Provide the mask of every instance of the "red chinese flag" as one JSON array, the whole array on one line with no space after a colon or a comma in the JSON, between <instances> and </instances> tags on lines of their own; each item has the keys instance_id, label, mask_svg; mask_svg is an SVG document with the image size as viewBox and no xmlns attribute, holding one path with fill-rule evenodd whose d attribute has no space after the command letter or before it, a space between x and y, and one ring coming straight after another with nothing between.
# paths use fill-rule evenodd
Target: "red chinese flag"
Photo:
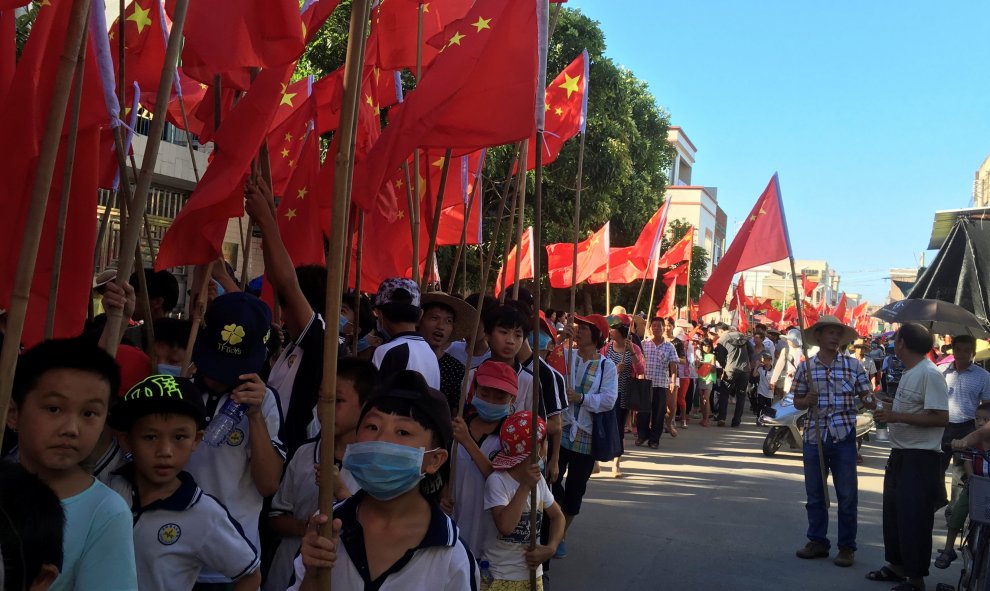
<instances>
[{"instance_id":1,"label":"red chinese flag","mask_svg":"<svg viewBox=\"0 0 990 591\"><path fill-rule=\"evenodd\" d=\"M789 257L789 251L784 218L782 212L778 178L775 174L736 235L731 245L705 284L699 302L699 312L704 315L720 310L724 301L733 276L738 272L763 264L777 261Z\"/></svg>"},{"instance_id":2,"label":"red chinese flag","mask_svg":"<svg viewBox=\"0 0 990 591\"><path fill-rule=\"evenodd\" d=\"M552 287L557 288L569 288L572 283L572 270L575 283L580 283L586 280L609 261L609 232L610 222L606 224L587 239L577 244L577 269L573 268L574 256L574 243L559 243L547 245L547 257L549 279Z\"/></svg>"},{"instance_id":3,"label":"red chinese flag","mask_svg":"<svg viewBox=\"0 0 990 591\"><path fill-rule=\"evenodd\" d=\"M521 268L519 280L534 278L533 228L529 226L523 234L521 247L522 255ZM517 245L512 247L496 279L495 291L496 297L506 288L512 286L517 280L515 276L515 272L517 253Z\"/></svg>"},{"instance_id":4,"label":"red chinese flag","mask_svg":"<svg viewBox=\"0 0 990 591\"><path fill-rule=\"evenodd\" d=\"M465 18L450 25L442 34L446 45L418 86L402 103L391 110L389 124L364 161L355 167L353 201L364 210L371 209L382 186L417 147L449 148L468 151L528 138L534 122L538 77L538 2L534 0L503 1L479 0ZM383 204L387 209L395 204Z\"/></svg>"},{"instance_id":5,"label":"red chinese flag","mask_svg":"<svg viewBox=\"0 0 990 591\"><path fill-rule=\"evenodd\" d=\"M642 265L640 260L634 257L634 247L610 248L608 265L601 267L586 280L588 284L599 284L607 282L615 284L627 284L642 278L645 270Z\"/></svg>"},{"instance_id":6,"label":"red chinese flag","mask_svg":"<svg viewBox=\"0 0 990 591\"><path fill-rule=\"evenodd\" d=\"M765 310L764 314L767 320L775 324L779 324L783 318L782 312L773 308Z\"/></svg>"},{"instance_id":7,"label":"red chinese flag","mask_svg":"<svg viewBox=\"0 0 990 591\"><path fill-rule=\"evenodd\" d=\"M656 311L656 317L666 318L676 316L676 304L675 300L676 294L676 286L679 281L680 277L686 270L686 266L682 266L664 275L662 281L666 289Z\"/></svg>"},{"instance_id":8,"label":"red chinese flag","mask_svg":"<svg viewBox=\"0 0 990 591\"><path fill-rule=\"evenodd\" d=\"M739 303L735 309L737 316L737 327L740 332L744 334L749 331L749 323L748 318L747 311L745 307Z\"/></svg>"},{"instance_id":9,"label":"red chinese flag","mask_svg":"<svg viewBox=\"0 0 990 591\"><path fill-rule=\"evenodd\" d=\"M124 101L130 105L132 82L137 82L142 94L156 95L161 74L165 61L165 52L170 25L160 0L135 0L125 9L124 26L125 71L127 94ZM120 18L118 17L109 28L108 35L116 50ZM111 51L115 75L119 73L118 51Z\"/></svg>"},{"instance_id":10,"label":"red chinese flag","mask_svg":"<svg viewBox=\"0 0 990 591\"><path fill-rule=\"evenodd\" d=\"M324 237L320 222L320 211L316 196L317 181L320 167L319 138L316 134L310 133L303 144L299 164L296 168L280 201L277 212L277 220L280 234L294 266L325 264Z\"/></svg>"},{"instance_id":11,"label":"red chinese flag","mask_svg":"<svg viewBox=\"0 0 990 591\"><path fill-rule=\"evenodd\" d=\"M267 137L272 178L272 187L274 196L282 196L285 192L288 183L299 163L307 132L315 116L315 104L311 97L311 86L307 77L289 86L284 90L269 133Z\"/></svg>"},{"instance_id":12,"label":"red chinese flag","mask_svg":"<svg viewBox=\"0 0 990 591\"><path fill-rule=\"evenodd\" d=\"M415 71L417 60L418 14L420 4L424 4L423 23L423 40L429 40L442 31L450 24L463 18L474 3L474 0L433 0L427 3L416 0L388 0L379 6L372 15L373 33L379 35L380 40L377 45L378 60L382 68L393 70L409 69ZM430 65L441 51L424 41L422 56L424 69Z\"/></svg>"},{"instance_id":13,"label":"red chinese flag","mask_svg":"<svg viewBox=\"0 0 990 591\"><path fill-rule=\"evenodd\" d=\"M392 277L404 277L411 278L412 274L410 217L408 209L408 202L405 198L397 200L398 206L395 217L389 218L376 209L365 214L364 242L362 252L361 291L374 292L383 280ZM356 236L351 237L355 241L350 268L349 285L354 287L356 272ZM404 189L396 184L404 182L397 174L386 186L385 190L402 193ZM420 240L420 268L424 268L427 254L427 242ZM325 221L331 217L325 208L320 218ZM324 233L329 228L324 225ZM328 161L322 167L327 168Z\"/></svg>"},{"instance_id":14,"label":"red chinese flag","mask_svg":"<svg viewBox=\"0 0 990 591\"><path fill-rule=\"evenodd\" d=\"M858 305L852 309L851 314L852 321L855 322L862 318L866 313L868 302L864 302Z\"/></svg>"},{"instance_id":15,"label":"red chinese flag","mask_svg":"<svg viewBox=\"0 0 990 591\"><path fill-rule=\"evenodd\" d=\"M301 19L304 27L303 32L306 44L308 45L319 31L322 26L339 4L341 0L307 0L304 4L302 9Z\"/></svg>"},{"instance_id":16,"label":"red chinese flag","mask_svg":"<svg viewBox=\"0 0 990 591\"><path fill-rule=\"evenodd\" d=\"M809 279L803 272L801 278L802 282L802 286L805 298L809 297L813 291L817 288L818 284L819 283Z\"/></svg>"},{"instance_id":17,"label":"red chinese flag","mask_svg":"<svg viewBox=\"0 0 990 591\"><path fill-rule=\"evenodd\" d=\"M751 308L753 304L745 294L744 276L740 275L732 296L729 306L729 310L736 310L738 307Z\"/></svg>"},{"instance_id":18,"label":"red chinese flag","mask_svg":"<svg viewBox=\"0 0 990 591\"><path fill-rule=\"evenodd\" d=\"M694 228L690 227L687 233L675 244L668 249L659 259L657 266L661 268L671 267L685 261L690 262L692 257L692 253L694 244Z\"/></svg>"},{"instance_id":19,"label":"red chinese flag","mask_svg":"<svg viewBox=\"0 0 990 591\"><path fill-rule=\"evenodd\" d=\"M2 103L14 75L16 52L16 23L15 14L12 8L0 9L0 103Z\"/></svg>"},{"instance_id":20,"label":"red chinese flag","mask_svg":"<svg viewBox=\"0 0 990 591\"><path fill-rule=\"evenodd\" d=\"M437 240L437 246L458 245L464 232L467 245L481 244L481 193L475 195L474 203L470 204L471 196L480 180L486 151L483 150L454 159L449 172ZM468 215L468 225L465 233L464 229L465 209L471 205Z\"/></svg>"},{"instance_id":21,"label":"red chinese flag","mask_svg":"<svg viewBox=\"0 0 990 591\"><path fill-rule=\"evenodd\" d=\"M656 211L644 227L637 239L634 246L633 256L643 261L645 265L651 257L655 259L659 256L660 241L666 228L667 212L669 205L669 199Z\"/></svg>"},{"instance_id":22,"label":"red chinese flag","mask_svg":"<svg viewBox=\"0 0 990 591\"><path fill-rule=\"evenodd\" d=\"M547 87L545 101L545 131L543 137L543 166L552 163L558 156L565 142L585 129L588 98L588 83L589 61L586 49L564 69ZM529 142L527 170L534 170L536 151L533 147L537 145L535 128Z\"/></svg>"},{"instance_id":23,"label":"red chinese flag","mask_svg":"<svg viewBox=\"0 0 990 591\"><path fill-rule=\"evenodd\" d=\"M842 292L835 308L832 313L841 322L846 323L846 315L847 301L846 296L844 292Z\"/></svg>"},{"instance_id":24,"label":"red chinese flag","mask_svg":"<svg viewBox=\"0 0 990 591\"><path fill-rule=\"evenodd\" d=\"M288 64L278 68L262 70L250 89L222 123L214 138L215 146L214 158L200 182L164 236L156 261L156 269L160 270L186 264L206 264L218 258L228 219L243 215L243 185L258 150L267 133L282 96L283 85L288 79L294 64Z\"/></svg>"}]
</instances>

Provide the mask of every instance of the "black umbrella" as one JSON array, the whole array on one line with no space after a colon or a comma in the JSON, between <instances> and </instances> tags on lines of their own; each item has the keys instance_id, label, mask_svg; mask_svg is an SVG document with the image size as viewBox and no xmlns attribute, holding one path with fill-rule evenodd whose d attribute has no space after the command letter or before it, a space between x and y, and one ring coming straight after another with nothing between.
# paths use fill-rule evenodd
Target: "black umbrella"
<instances>
[{"instance_id":1,"label":"black umbrella","mask_svg":"<svg viewBox=\"0 0 990 591\"><path fill-rule=\"evenodd\" d=\"M957 305L942 300L928 299L907 299L894 302L876 311L873 316L890 323L898 323L915 322L923 324L933 333L947 335L957 335L966 334L983 339L990 338L990 332L987 325L971 312Z\"/></svg>"},{"instance_id":2,"label":"black umbrella","mask_svg":"<svg viewBox=\"0 0 990 591\"><path fill-rule=\"evenodd\" d=\"M957 220L932 263L918 279L907 295L906 299L932 299L943 300L959 305L985 321L990 320L990 303L986 295L990 286L990 224L964 217Z\"/></svg>"}]
</instances>

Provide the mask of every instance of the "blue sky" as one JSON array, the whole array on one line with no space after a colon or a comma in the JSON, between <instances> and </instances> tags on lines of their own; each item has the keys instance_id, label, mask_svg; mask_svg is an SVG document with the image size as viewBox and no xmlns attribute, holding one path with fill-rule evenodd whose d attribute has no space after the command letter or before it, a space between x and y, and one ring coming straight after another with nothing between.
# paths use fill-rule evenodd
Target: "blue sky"
<instances>
[{"instance_id":1,"label":"blue sky","mask_svg":"<svg viewBox=\"0 0 990 591\"><path fill-rule=\"evenodd\" d=\"M873 302L881 304L888 290L889 267L915 267L929 239L934 211L970 207L974 173L990 150L990 4L984 0L937 2L879 0L818 3L775 0L667 2L640 0L570 0L568 4L600 22L606 37L607 55L648 83L658 103L670 113L672 125L681 126L698 148L692 183L718 187L719 203L728 215L730 237L776 170L779 174L793 247L798 258L827 259L842 276L840 289L861 293Z\"/></svg>"}]
</instances>

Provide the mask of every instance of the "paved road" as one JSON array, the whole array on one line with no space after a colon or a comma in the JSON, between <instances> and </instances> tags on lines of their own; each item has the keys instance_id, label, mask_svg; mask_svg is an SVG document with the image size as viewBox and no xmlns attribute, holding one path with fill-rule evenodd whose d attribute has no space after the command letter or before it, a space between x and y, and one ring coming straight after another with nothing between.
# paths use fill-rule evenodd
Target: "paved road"
<instances>
[{"instance_id":1,"label":"paved road","mask_svg":"<svg viewBox=\"0 0 990 591\"><path fill-rule=\"evenodd\" d=\"M883 591L893 585L866 581L865 574L883 564L881 492L883 469L889 450L885 443L869 442L863 446L864 463L859 470L859 519L857 564L850 568L838 568L829 560L800 560L793 553L806 542L805 496L800 454L785 450L768 459L760 450L766 430L755 426L750 415L740 429L692 426L674 439L664 436L659 451L635 447L627 435L622 478L612 478L608 466L592 478L582 509L567 537L568 558L552 561L551 590L621 590L638 591L679 588L727 591L779 589L837 591L857 589ZM931 591L938 582L956 583L961 565L958 559L946 572L933 568L926 587ZM944 544L945 523L940 513L936 518L935 548ZM834 545L836 526L834 489L829 533Z\"/></svg>"}]
</instances>

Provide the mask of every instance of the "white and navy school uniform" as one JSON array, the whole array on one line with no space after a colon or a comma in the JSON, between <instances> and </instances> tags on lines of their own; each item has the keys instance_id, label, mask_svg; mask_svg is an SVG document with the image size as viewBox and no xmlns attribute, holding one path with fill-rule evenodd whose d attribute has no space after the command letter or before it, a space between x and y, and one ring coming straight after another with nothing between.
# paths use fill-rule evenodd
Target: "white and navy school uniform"
<instances>
[{"instance_id":1,"label":"white and navy school uniform","mask_svg":"<svg viewBox=\"0 0 990 591\"><path fill-rule=\"evenodd\" d=\"M325 322L322 316L313 313L308 323L296 340L288 344L281 352L266 381L268 386L277 392L284 423L280 438L290 453L319 432L319 424L315 417L315 409L318 399L318 393L322 381Z\"/></svg>"},{"instance_id":2,"label":"white and navy school uniform","mask_svg":"<svg viewBox=\"0 0 990 591\"><path fill-rule=\"evenodd\" d=\"M415 332L407 332L399 334L375 350L372 361L379 370L383 379L407 369L420 373L425 379L428 386L437 390L441 388L441 382L438 358L433 350L421 335Z\"/></svg>"},{"instance_id":3,"label":"white and navy school uniform","mask_svg":"<svg viewBox=\"0 0 990 591\"><path fill-rule=\"evenodd\" d=\"M289 462L278 490L272 501L269 517L288 515L305 522L318 510L319 500L319 490L316 484L315 465L320 463L320 439L318 438L299 447ZM301 538L285 536L280 540L263 586L263 591L283 591L289 586L293 573L293 559L300 549ZM338 465L341 480L352 495L360 489L350 472Z\"/></svg>"},{"instance_id":4,"label":"white and navy school uniform","mask_svg":"<svg viewBox=\"0 0 990 591\"><path fill-rule=\"evenodd\" d=\"M431 516L427 531L419 545L410 550L375 581L371 580L362 527L357 518L357 509L367 493L362 491L334 507L334 518L342 521L336 564L332 571L332 584L334 589L377 591L478 591L480 583L480 575L475 558L460 538L457 526L436 504L431 503ZM289 591L298 591L305 573L300 555L294 560L295 578Z\"/></svg>"},{"instance_id":5,"label":"white and navy school uniform","mask_svg":"<svg viewBox=\"0 0 990 591\"><path fill-rule=\"evenodd\" d=\"M252 573L260 567L260 559L256 548L245 536L241 527L220 502L203 491L188 472L179 473L180 487L170 496L141 507L134 479L135 466L130 462L111 475L110 487L124 498L133 514L133 532L139 591L167 591L193 588L202 569L211 569L234 581Z\"/></svg>"},{"instance_id":6,"label":"white and navy school uniform","mask_svg":"<svg viewBox=\"0 0 990 591\"><path fill-rule=\"evenodd\" d=\"M566 385L563 375L554 369L543 359L538 357L540 365L539 370L539 376L541 387L541 395L546 417L551 417L561 413L568 408L566 396ZM526 372L531 376L530 383L532 383L534 355L522 365L521 370L516 373Z\"/></svg>"},{"instance_id":7,"label":"white and navy school uniform","mask_svg":"<svg viewBox=\"0 0 990 591\"><path fill-rule=\"evenodd\" d=\"M241 525L247 537L256 548L260 546L259 522L263 500L253 480L250 468L250 437L249 418L245 415L220 447L215 448L205 444L199 445L193 453L187 466L187 470L205 492L215 497L226 506L230 513ZM281 414L277 397L271 389L267 389L261 411L264 417L272 444L284 460L286 453L278 435L282 422ZM207 409L207 417L212 420L229 398L228 394L217 395L212 392L204 395ZM203 571L199 581L213 583L228 582L229 578L219 574Z\"/></svg>"},{"instance_id":8,"label":"white and navy school uniform","mask_svg":"<svg viewBox=\"0 0 990 591\"><path fill-rule=\"evenodd\" d=\"M96 479L109 486L109 484L114 472L126 464L130 461L130 454L126 453L121 447L116 437L112 437L110 446L108 448L97 461L92 473Z\"/></svg>"}]
</instances>

